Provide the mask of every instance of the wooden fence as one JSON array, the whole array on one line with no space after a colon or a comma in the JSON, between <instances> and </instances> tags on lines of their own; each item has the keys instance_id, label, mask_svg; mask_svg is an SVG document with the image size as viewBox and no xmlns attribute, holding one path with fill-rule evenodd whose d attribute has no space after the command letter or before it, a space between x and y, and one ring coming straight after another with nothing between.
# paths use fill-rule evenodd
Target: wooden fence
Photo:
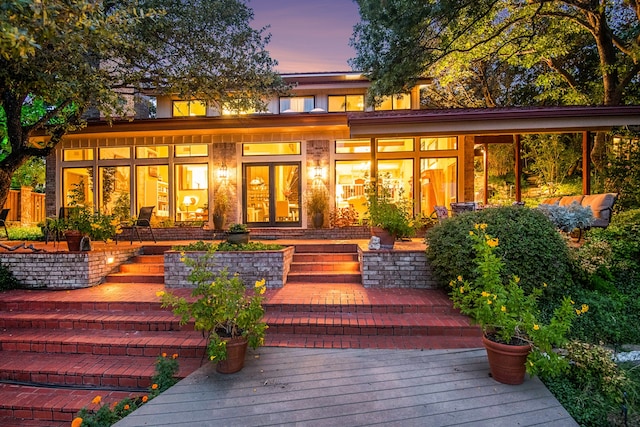
<instances>
[{"instance_id":1,"label":"wooden fence","mask_svg":"<svg viewBox=\"0 0 640 427\"><path fill-rule=\"evenodd\" d=\"M45 220L46 216L45 209L45 194L39 193L34 193L30 187L22 187L21 190L10 190L9 194L5 203L4 208L10 209L7 220L14 223L18 222L22 225L33 225Z\"/></svg>"}]
</instances>

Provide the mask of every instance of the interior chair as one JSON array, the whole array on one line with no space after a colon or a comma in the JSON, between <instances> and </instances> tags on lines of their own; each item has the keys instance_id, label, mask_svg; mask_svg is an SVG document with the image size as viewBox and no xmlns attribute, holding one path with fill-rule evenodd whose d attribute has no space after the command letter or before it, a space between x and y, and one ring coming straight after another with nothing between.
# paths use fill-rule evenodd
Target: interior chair
<instances>
[{"instance_id":1,"label":"interior chair","mask_svg":"<svg viewBox=\"0 0 640 427\"><path fill-rule=\"evenodd\" d=\"M289 211L289 204L287 200L280 200L276 201L276 217L278 221L288 221L289 219L290 212Z\"/></svg>"},{"instance_id":2,"label":"interior chair","mask_svg":"<svg viewBox=\"0 0 640 427\"><path fill-rule=\"evenodd\" d=\"M152 229L151 223L151 219L155 206L148 206L144 207L141 207L137 218L133 223L130 238L131 245L133 241L133 237L134 231L137 236L140 242L142 242L142 240L139 233L138 228L148 228L150 232L153 239L154 243L157 243L155 236Z\"/></svg>"},{"instance_id":3,"label":"interior chair","mask_svg":"<svg viewBox=\"0 0 640 427\"><path fill-rule=\"evenodd\" d=\"M4 227L7 239L9 238L8 233L7 227L6 226L6 222L10 209L6 208L5 208L0 211L0 226Z\"/></svg>"}]
</instances>

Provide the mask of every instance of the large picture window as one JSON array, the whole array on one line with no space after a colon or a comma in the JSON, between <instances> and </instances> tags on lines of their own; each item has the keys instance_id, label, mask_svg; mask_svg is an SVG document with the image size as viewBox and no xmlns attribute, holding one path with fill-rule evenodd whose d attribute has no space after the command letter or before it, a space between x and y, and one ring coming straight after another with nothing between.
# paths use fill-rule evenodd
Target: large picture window
<instances>
[{"instance_id":1,"label":"large picture window","mask_svg":"<svg viewBox=\"0 0 640 427\"><path fill-rule=\"evenodd\" d=\"M434 206L445 206L449 208L450 203L457 201L457 158L424 158L420 160L420 198L421 212L425 215L430 215L434 210Z\"/></svg>"},{"instance_id":2,"label":"large picture window","mask_svg":"<svg viewBox=\"0 0 640 427\"><path fill-rule=\"evenodd\" d=\"M173 101L173 117L185 117L202 116L206 116L206 102L198 100L192 101Z\"/></svg>"},{"instance_id":3,"label":"large picture window","mask_svg":"<svg viewBox=\"0 0 640 427\"><path fill-rule=\"evenodd\" d=\"M175 166L175 197L177 209L176 216L176 221L193 221L208 220L208 186L209 182L208 177L208 164L184 164Z\"/></svg>"},{"instance_id":4,"label":"large picture window","mask_svg":"<svg viewBox=\"0 0 640 427\"><path fill-rule=\"evenodd\" d=\"M168 173L169 169L168 165L156 165L152 166L136 166L136 191L137 195L136 214L144 206L155 206L154 215L159 218L167 219L169 216L169 194Z\"/></svg>"},{"instance_id":5,"label":"large picture window","mask_svg":"<svg viewBox=\"0 0 640 427\"><path fill-rule=\"evenodd\" d=\"M364 111L364 95L329 95L328 98L328 112L336 112L359 111Z\"/></svg>"},{"instance_id":6,"label":"large picture window","mask_svg":"<svg viewBox=\"0 0 640 427\"><path fill-rule=\"evenodd\" d=\"M99 168L99 187L100 191L99 208L100 212L107 214L114 214L119 218L125 218L129 216L131 208L130 185L130 166L107 166Z\"/></svg>"},{"instance_id":7,"label":"large picture window","mask_svg":"<svg viewBox=\"0 0 640 427\"><path fill-rule=\"evenodd\" d=\"M381 104L375 107L375 110L381 111L386 110L407 110L411 108L411 98L410 94L402 94L398 95L395 95L384 98Z\"/></svg>"}]
</instances>

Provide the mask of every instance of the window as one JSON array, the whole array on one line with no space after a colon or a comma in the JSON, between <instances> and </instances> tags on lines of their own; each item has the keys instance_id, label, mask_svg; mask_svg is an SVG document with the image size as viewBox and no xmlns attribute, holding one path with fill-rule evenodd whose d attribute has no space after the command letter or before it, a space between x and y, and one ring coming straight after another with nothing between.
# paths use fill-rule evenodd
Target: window
<instances>
[{"instance_id":1,"label":"window","mask_svg":"<svg viewBox=\"0 0 640 427\"><path fill-rule=\"evenodd\" d=\"M63 152L63 161L85 161L94 159L94 149L65 149Z\"/></svg>"},{"instance_id":2,"label":"window","mask_svg":"<svg viewBox=\"0 0 640 427\"><path fill-rule=\"evenodd\" d=\"M377 139L377 151L382 153L383 152L398 152L413 151L414 147L414 142L413 138L395 138L391 139Z\"/></svg>"},{"instance_id":3,"label":"window","mask_svg":"<svg viewBox=\"0 0 640 427\"><path fill-rule=\"evenodd\" d=\"M169 170L168 165L156 165L152 166L136 166L136 190L137 194L136 213L139 212L141 207L146 206L155 206L154 214L156 217L165 219L169 217L169 185L167 179Z\"/></svg>"},{"instance_id":4,"label":"window","mask_svg":"<svg viewBox=\"0 0 640 427\"><path fill-rule=\"evenodd\" d=\"M108 166L99 168L99 188L100 190L99 211L105 214L115 214L118 218L129 217L131 208L130 189L130 167L126 166Z\"/></svg>"},{"instance_id":5,"label":"window","mask_svg":"<svg viewBox=\"0 0 640 427\"><path fill-rule=\"evenodd\" d=\"M63 205L68 206L79 205L93 208L94 204L93 189L93 168L89 167L90 168L67 168L63 169L63 181L62 185Z\"/></svg>"},{"instance_id":6,"label":"window","mask_svg":"<svg viewBox=\"0 0 640 427\"><path fill-rule=\"evenodd\" d=\"M173 101L173 117L183 117L202 116L206 116L206 104L202 101L197 100L193 101Z\"/></svg>"},{"instance_id":7,"label":"window","mask_svg":"<svg viewBox=\"0 0 640 427\"><path fill-rule=\"evenodd\" d=\"M185 164L175 166L175 185L176 217L176 221L191 221L208 220L208 164Z\"/></svg>"},{"instance_id":8,"label":"window","mask_svg":"<svg viewBox=\"0 0 640 427\"><path fill-rule=\"evenodd\" d=\"M205 144L198 144L194 145L175 145L175 157L187 157L208 156L208 146Z\"/></svg>"},{"instance_id":9,"label":"window","mask_svg":"<svg viewBox=\"0 0 640 427\"><path fill-rule=\"evenodd\" d=\"M421 213L428 216L434 211L434 206L449 206L451 202L456 202L457 198L457 158L422 158L420 162L420 199Z\"/></svg>"},{"instance_id":10,"label":"window","mask_svg":"<svg viewBox=\"0 0 640 427\"><path fill-rule=\"evenodd\" d=\"M314 96L302 96L300 97L280 97L280 113L305 112L310 112L314 107Z\"/></svg>"},{"instance_id":11,"label":"window","mask_svg":"<svg viewBox=\"0 0 640 427\"><path fill-rule=\"evenodd\" d=\"M354 161L336 161L335 166L335 198L336 208L352 208L357 214L359 220L365 219L368 208L365 193L365 187L370 178L371 161L356 160Z\"/></svg>"},{"instance_id":12,"label":"window","mask_svg":"<svg viewBox=\"0 0 640 427\"><path fill-rule=\"evenodd\" d=\"M328 98L328 112L362 111L364 111L364 95L329 95Z\"/></svg>"},{"instance_id":13,"label":"window","mask_svg":"<svg viewBox=\"0 0 640 427\"><path fill-rule=\"evenodd\" d=\"M399 95L394 95L390 97L385 97L381 104L374 108L379 111L384 110L405 110L411 108L411 99L410 94L401 94Z\"/></svg>"},{"instance_id":14,"label":"window","mask_svg":"<svg viewBox=\"0 0 640 427\"><path fill-rule=\"evenodd\" d=\"M242 145L243 155L247 156L282 155L299 155L301 152L300 142L284 142L282 143L246 143Z\"/></svg>"},{"instance_id":15,"label":"window","mask_svg":"<svg viewBox=\"0 0 640 427\"><path fill-rule=\"evenodd\" d=\"M368 139L349 139L347 140L336 140L336 154L361 153L371 153L371 141Z\"/></svg>"},{"instance_id":16,"label":"window","mask_svg":"<svg viewBox=\"0 0 640 427\"><path fill-rule=\"evenodd\" d=\"M169 158L169 147L165 145L157 145L159 146L136 147L136 158L140 159L161 158Z\"/></svg>"},{"instance_id":17,"label":"window","mask_svg":"<svg viewBox=\"0 0 640 427\"><path fill-rule=\"evenodd\" d=\"M457 137L424 137L420 139L420 151L445 150L453 150L457 149Z\"/></svg>"},{"instance_id":18,"label":"window","mask_svg":"<svg viewBox=\"0 0 640 427\"><path fill-rule=\"evenodd\" d=\"M103 160L108 159L129 159L131 156L129 147L111 147L107 148L99 148L99 159Z\"/></svg>"}]
</instances>

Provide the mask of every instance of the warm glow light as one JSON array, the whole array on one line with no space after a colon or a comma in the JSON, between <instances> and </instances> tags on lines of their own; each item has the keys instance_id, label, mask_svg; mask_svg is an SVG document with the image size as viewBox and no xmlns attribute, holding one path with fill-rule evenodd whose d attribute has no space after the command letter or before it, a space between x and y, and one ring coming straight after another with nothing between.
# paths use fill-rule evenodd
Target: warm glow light
<instances>
[{"instance_id":1,"label":"warm glow light","mask_svg":"<svg viewBox=\"0 0 640 427\"><path fill-rule=\"evenodd\" d=\"M114 263L114 257L108 257L106 261L108 263L106 264L110 264Z\"/></svg>"},{"instance_id":2,"label":"warm glow light","mask_svg":"<svg viewBox=\"0 0 640 427\"><path fill-rule=\"evenodd\" d=\"M218 170L218 179L222 181L225 180L227 180L228 176L228 170L224 162Z\"/></svg>"}]
</instances>

